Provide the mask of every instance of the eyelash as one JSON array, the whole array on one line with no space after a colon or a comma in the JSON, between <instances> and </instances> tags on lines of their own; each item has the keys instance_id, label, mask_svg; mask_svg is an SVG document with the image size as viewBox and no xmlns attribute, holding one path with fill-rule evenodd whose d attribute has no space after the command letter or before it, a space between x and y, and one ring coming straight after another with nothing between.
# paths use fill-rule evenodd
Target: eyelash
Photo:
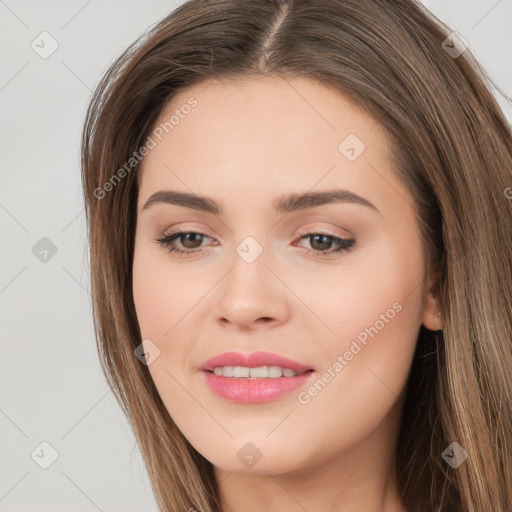
<instances>
[{"instance_id":1,"label":"eyelash","mask_svg":"<svg viewBox=\"0 0 512 512\"><path fill-rule=\"evenodd\" d=\"M325 258L329 257L334 254L342 253L346 253L353 249L356 243L355 239L345 239L335 236L331 233L313 230L300 236L299 240L315 235L325 236L332 239L335 243L339 243L340 247L338 249L325 251L320 251L311 249L307 250L307 254L313 253L314 257ZM192 253L198 254L203 251L200 249L178 249L173 245L176 239L177 239L184 234L192 234L199 235L210 238L209 236L201 232L190 230L177 230L154 240L158 243L170 253L176 253L180 256L185 256Z\"/></svg>"}]
</instances>

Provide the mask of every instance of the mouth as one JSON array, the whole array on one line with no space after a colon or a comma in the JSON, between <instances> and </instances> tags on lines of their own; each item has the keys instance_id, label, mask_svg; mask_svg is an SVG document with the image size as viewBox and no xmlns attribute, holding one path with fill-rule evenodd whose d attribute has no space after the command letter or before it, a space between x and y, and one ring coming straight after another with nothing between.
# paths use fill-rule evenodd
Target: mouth
<instances>
[{"instance_id":1,"label":"mouth","mask_svg":"<svg viewBox=\"0 0 512 512\"><path fill-rule=\"evenodd\" d=\"M252 404L271 401L305 384L315 372L313 368L270 352L257 352L249 354L230 352L215 357L205 362L200 368L211 391L216 395L230 402Z\"/></svg>"}]
</instances>

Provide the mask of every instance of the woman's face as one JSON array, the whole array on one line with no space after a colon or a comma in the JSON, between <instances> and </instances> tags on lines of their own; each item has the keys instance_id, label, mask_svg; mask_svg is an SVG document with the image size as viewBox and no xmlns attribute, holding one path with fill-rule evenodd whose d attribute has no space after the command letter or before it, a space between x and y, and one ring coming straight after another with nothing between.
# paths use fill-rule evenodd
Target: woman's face
<instances>
[{"instance_id":1,"label":"woman's face","mask_svg":"<svg viewBox=\"0 0 512 512\"><path fill-rule=\"evenodd\" d=\"M440 328L428 293L432 280L424 274L425 263L413 209L414 199L394 174L388 142L379 124L333 91L306 79L286 80L270 77L240 84L205 83L177 94L156 123L141 170L133 274L134 301L152 378L172 419L191 444L215 466L230 471L278 474L315 466L344 453L365 464L396 434L400 406L420 327ZM280 356L301 365L268 357L250 359L242 356L262 351ZM204 370L209 359L227 352L241 353L242 359L221 358Z\"/></svg>"}]
</instances>

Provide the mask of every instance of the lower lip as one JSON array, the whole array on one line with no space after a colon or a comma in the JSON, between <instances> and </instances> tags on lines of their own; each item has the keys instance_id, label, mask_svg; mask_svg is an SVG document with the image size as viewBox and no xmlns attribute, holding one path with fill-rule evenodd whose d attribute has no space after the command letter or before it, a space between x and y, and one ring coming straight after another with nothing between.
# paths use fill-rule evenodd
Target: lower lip
<instances>
[{"instance_id":1,"label":"lower lip","mask_svg":"<svg viewBox=\"0 0 512 512\"><path fill-rule=\"evenodd\" d=\"M214 393L220 397L233 402L253 404L271 401L302 386L315 372L309 371L303 374L293 377L265 378L258 379L238 378L233 378L218 376L211 372L205 371L201 371L205 376L206 382L209 387Z\"/></svg>"}]
</instances>

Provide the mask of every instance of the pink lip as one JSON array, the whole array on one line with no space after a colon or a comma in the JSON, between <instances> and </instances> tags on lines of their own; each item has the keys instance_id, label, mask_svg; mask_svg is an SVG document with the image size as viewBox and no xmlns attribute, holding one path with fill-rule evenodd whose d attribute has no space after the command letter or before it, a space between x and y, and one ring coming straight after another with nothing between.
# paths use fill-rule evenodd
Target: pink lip
<instances>
[{"instance_id":1,"label":"pink lip","mask_svg":"<svg viewBox=\"0 0 512 512\"><path fill-rule=\"evenodd\" d=\"M305 384L315 373L312 368L270 352L259 352L248 354L229 352L215 357L205 362L200 368L210 389L220 397L232 402L252 404L271 401ZM294 377L266 378L256 379L241 378L237 379L214 375L213 368L222 366L243 366L247 367L278 366L291 369L301 374Z\"/></svg>"}]
</instances>

